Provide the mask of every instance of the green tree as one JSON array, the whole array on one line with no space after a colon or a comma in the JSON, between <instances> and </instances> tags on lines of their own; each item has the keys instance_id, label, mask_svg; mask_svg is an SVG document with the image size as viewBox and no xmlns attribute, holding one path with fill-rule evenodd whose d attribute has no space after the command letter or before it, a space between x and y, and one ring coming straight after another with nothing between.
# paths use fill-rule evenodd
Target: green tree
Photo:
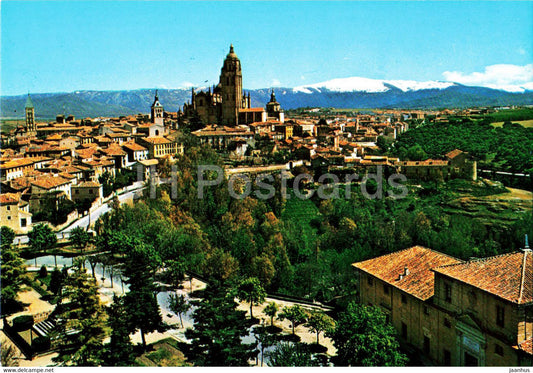
<instances>
[{"instance_id":1,"label":"green tree","mask_svg":"<svg viewBox=\"0 0 533 373\"><path fill-rule=\"evenodd\" d=\"M33 253L37 256L39 253L48 251L54 247L57 241L57 237L48 224L40 223L35 225L32 229L28 234L29 240L29 245L31 248ZM36 258L35 259L35 265L37 265Z\"/></svg>"},{"instance_id":2,"label":"green tree","mask_svg":"<svg viewBox=\"0 0 533 373\"><path fill-rule=\"evenodd\" d=\"M104 364L107 366L130 366L134 365L135 357L134 352L127 325L128 313L124 303L124 297L118 297L115 295L113 299L113 303L107 308L108 319L107 324L111 329L110 341L105 347L105 351Z\"/></svg>"},{"instance_id":3,"label":"green tree","mask_svg":"<svg viewBox=\"0 0 533 373\"><path fill-rule=\"evenodd\" d=\"M172 259L167 261L166 279L175 289L184 281L185 277L185 267L182 261L174 260L176 259Z\"/></svg>"},{"instance_id":4,"label":"green tree","mask_svg":"<svg viewBox=\"0 0 533 373\"><path fill-rule=\"evenodd\" d=\"M273 322L276 315L279 309L279 308L278 304L272 301L273 302L269 302L265 307L263 311L266 315L270 317L271 321L271 326L274 326Z\"/></svg>"},{"instance_id":5,"label":"green tree","mask_svg":"<svg viewBox=\"0 0 533 373\"><path fill-rule=\"evenodd\" d=\"M295 334L295 328L297 324L300 324L305 322L307 318L307 313L298 305L294 305L289 307L284 307L282 311L277 317L281 320L288 319L292 325L292 334Z\"/></svg>"},{"instance_id":6,"label":"green tree","mask_svg":"<svg viewBox=\"0 0 533 373\"><path fill-rule=\"evenodd\" d=\"M321 332L330 332L334 328L335 324L334 320L323 312L312 312L309 317L306 325L312 332L316 333L317 337L317 344L319 344L319 336Z\"/></svg>"},{"instance_id":7,"label":"green tree","mask_svg":"<svg viewBox=\"0 0 533 373\"><path fill-rule=\"evenodd\" d=\"M198 366L249 366L249 360L257 356L256 343L243 343L241 339L249 335L248 322L245 317L245 312L237 309L237 305L231 292L219 285L211 285L205 290L206 294L204 299L193 302L196 307L193 314L194 322L194 328L186 330L185 337L191 340L190 349L191 354L190 359Z\"/></svg>"},{"instance_id":8,"label":"green tree","mask_svg":"<svg viewBox=\"0 0 533 373\"><path fill-rule=\"evenodd\" d=\"M71 230L69 238L70 244L75 247L83 253L84 248L86 247L90 240L90 236L88 232L83 228L78 226Z\"/></svg>"},{"instance_id":9,"label":"green tree","mask_svg":"<svg viewBox=\"0 0 533 373\"><path fill-rule=\"evenodd\" d=\"M267 352L268 362L267 364L272 367L305 367L320 366L319 362L313 358L312 353L300 343L294 343L282 342L277 344L272 351Z\"/></svg>"},{"instance_id":10,"label":"green tree","mask_svg":"<svg viewBox=\"0 0 533 373\"><path fill-rule=\"evenodd\" d=\"M15 232L10 228L6 226L2 226L0 229L0 244L3 248L6 245L12 245L13 242L15 237Z\"/></svg>"},{"instance_id":11,"label":"green tree","mask_svg":"<svg viewBox=\"0 0 533 373\"><path fill-rule=\"evenodd\" d=\"M255 277L251 277L241 281L237 288L237 297L242 301L246 301L250 303L250 318L253 319L253 315L252 311L253 305L258 305L264 302L266 295L266 293L259 280Z\"/></svg>"},{"instance_id":12,"label":"green tree","mask_svg":"<svg viewBox=\"0 0 533 373\"><path fill-rule=\"evenodd\" d=\"M52 270L49 289L54 295L56 295L60 294L64 281L64 277L60 270L56 267L53 272Z\"/></svg>"},{"instance_id":13,"label":"green tree","mask_svg":"<svg viewBox=\"0 0 533 373\"><path fill-rule=\"evenodd\" d=\"M399 344L396 338L396 333L393 327L387 322L384 314L378 307L368 307L352 302L348 306L346 311L340 315L335 328L330 335L337 350L337 355L335 358L335 364L341 366L404 366L407 360L405 356L399 350Z\"/></svg>"},{"instance_id":14,"label":"green tree","mask_svg":"<svg viewBox=\"0 0 533 373\"><path fill-rule=\"evenodd\" d=\"M156 299L157 289L154 283L154 279L155 273L161 262L157 252L149 245L144 244L141 240L132 240L130 249L126 253L124 268L124 275L127 279L125 283L129 284L129 292L125 294L124 304L128 313L128 323L129 331L132 333L139 329L141 334L143 348L146 348L145 334L155 331L164 331L165 328L163 324L159 306Z\"/></svg>"},{"instance_id":15,"label":"green tree","mask_svg":"<svg viewBox=\"0 0 533 373\"><path fill-rule=\"evenodd\" d=\"M187 301L184 295L182 295L170 294L169 305L170 310L172 311L179 316L182 329L184 327L182 318L182 314L187 312L190 308L191 306Z\"/></svg>"},{"instance_id":16,"label":"green tree","mask_svg":"<svg viewBox=\"0 0 533 373\"><path fill-rule=\"evenodd\" d=\"M58 320L56 330L53 336L59 340L58 355L53 361L76 366L98 366L101 362L102 341L105 335L105 313L100 300L96 283L90 276L86 274L78 262L72 273L67 276L62 296L62 302L57 306L53 314L55 319Z\"/></svg>"},{"instance_id":17,"label":"green tree","mask_svg":"<svg viewBox=\"0 0 533 373\"><path fill-rule=\"evenodd\" d=\"M5 308L14 305L16 301L17 295L25 278L26 269L24 260L20 257L18 252L12 249L11 245L6 244L2 245L1 254L1 302L2 308L5 313Z\"/></svg>"},{"instance_id":18,"label":"green tree","mask_svg":"<svg viewBox=\"0 0 533 373\"><path fill-rule=\"evenodd\" d=\"M9 342L4 338L1 342L1 350L0 348L1 356L0 365L4 367L14 367L19 366L19 361L20 356L17 350L13 344Z\"/></svg>"},{"instance_id":19,"label":"green tree","mask_svg":"<svg viewBox=\"0 0 533 373\"><path fill-rule=\"evenodd\" d=\"M260 365L262 368L264 361L264 353L265 349L271 346L275 343L275 336L268 332L267 327L263 326L258 326L253 329L252 333L254 334L256 341L260 344L261 361Z\"/></svg>"}]
</instances>

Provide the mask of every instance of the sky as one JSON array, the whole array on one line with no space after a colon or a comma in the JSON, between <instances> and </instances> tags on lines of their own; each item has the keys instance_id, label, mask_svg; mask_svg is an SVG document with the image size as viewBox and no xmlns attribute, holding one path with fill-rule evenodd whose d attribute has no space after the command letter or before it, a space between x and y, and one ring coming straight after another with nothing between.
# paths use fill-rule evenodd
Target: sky
<instances>
[{"instance_id":1,"label":"sky","mask_svg":"<svg viewBox=\"0 0 533 373\"><path fill-rule=\"evenodd\" d=\"M427 81L434 80L515 90L518 85L533 84L533 2L440 2L417 1L409 2L333 1L291 2L131 1L19 1L1 0L0 95L88 90L124 90L146 88L176 88L217 84L223 61L232 42L241 61L244 89L302 86L337 78L362 77L375 79Z\"/></svg>"}]
</instances>

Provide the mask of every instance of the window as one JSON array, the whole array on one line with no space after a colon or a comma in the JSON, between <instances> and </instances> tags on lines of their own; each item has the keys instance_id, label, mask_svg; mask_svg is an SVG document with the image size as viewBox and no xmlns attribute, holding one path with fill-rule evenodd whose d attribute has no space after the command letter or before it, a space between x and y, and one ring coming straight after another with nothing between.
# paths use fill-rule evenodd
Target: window
<instances>
[{"instance_id":1,"label":"window","mask_svg":"<svg viewBox=\"0 0 533 373\"><path fill-rule=\"evenodd\" d=\"M10 206L8 206L10 205L6 206L7 210L10 211Z\"/></svg>"},{"instance_id":2,"label":"window","mask_svg":"<svg viewBox=\"0 0 533 373\"><path fill-rule=\"evenodd\" d=\"M451 352L448 350L444 349L444 366L451 366Z\"/></svg>"},{"instance_id":3,"label":"window","mask_svg":"<svg viewBox=\"0 0 533 373\"><path fill-rule=\"evenodd\" d=\"M373 286L373 281L372 277L368 276L367 277L367 282L368 286Z\"/></svg>"},{"instance_id":4,"label":"window","mask_svg":"<svg viewBox=\"0 0 533 373\"><path fill-rule=\"evenodd\" d=\"M504 356L504 354L503 347L501 345L495 344L495 354L499 355L500 356Z\"/></svg>"},{"instance_id":5,"label":"window","mask_svg":"<svg viewBox=\"0 0 533 373\"><path fill-rule=\"evenodd\" d=\"M504 307L499 305L496 305L496 324L501 327L504 327L504 322L505 316Z\"/></svg>"},{"instance_id":6,"label":"window","mask_svg":"<svg viewBox=\"0 0 533 373\"><path fill-rule=\"evenodd\" d=\"M402 322L401 325L401 334L402 338L407 339L407 326L406 324Z\"/></svg>"},{"instance_id":7,"label":"window","mask_svg":"<svg viewBox=\"0 0 533 373\"><path fill-rule=\"evenodd\" d=\"M444 318L444 326L448 328L451 328L451 323L449 319L448 318Z\"/></svg>"},{"instance_id":8,"label":"window","mask_svg":"<svg viewBox=\"0 0 533 373\"><path fill-rule=\"evenodd\" d=\"M423 346L423 350L426 355L429 355L430 351L430 341L429 337L425 336L424 335Z\"/></svg>"},{"instance_id":9,"label":"window","mask_svg":"<svg viewBox=\"0 0 533 373\"><path fill-rule=\"evenodd\" d=\"M452 295L452 289L450 284L446 283L444 284L445 294L445 301L449 303L451 303Z\"/></svg>"},{"instance_id":10,"label":"window","mask_svg":"<svg viewBox=\"0 0 533 373\"><path fill-rule=\"evenodd\" d=\"M11 216L7 216L7 220L11 220Z\"/></svg>"},{"instance_id":11,"label":"window","mask_svg":"<svg viewBox=\"0 0 533 373\"><path fill-rule=\"evenodd\" d=\"M429 308L426 306L425 305L423 309L424 315L429 315Z\"/></svg>"},{"instance_id":12,"label":"window","mask_svg":"<svg viewBox=\"0 0 533 373\"><path fill-rule=\"evenodd\" d=\"M383 286L383 290L384 294L388 295L389 293L389 286L388 286L384 284Z\"/></svg>"},{"instance_id":13,"label":"window","mask_svg":"<svg viewBox=\"0 0 533 373\"><path fill-rule=\"evenodd\" d=\"M21 227L26 227L27 225L27 220L26 218L22 218L20 222Z\"/></svg>"},{"instance_id":14,"label":"window","mask_svg":"<svg viewBox=\"0 0 533 373\"><path fill-rule=\"evenodd\" d=\"M401 301L403 304L407 304L407 298L405 294L402 294L401 297Z\"/></svg>"}]
</instances>

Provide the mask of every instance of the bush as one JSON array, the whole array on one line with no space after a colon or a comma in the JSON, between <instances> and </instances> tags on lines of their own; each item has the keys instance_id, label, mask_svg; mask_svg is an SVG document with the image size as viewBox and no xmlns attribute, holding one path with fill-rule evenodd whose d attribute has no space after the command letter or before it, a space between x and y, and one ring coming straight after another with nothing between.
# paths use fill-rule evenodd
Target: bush
<instances>
[{"instance_id":1,"label":"bush","mask_svg":"<svg viewBox=\"0 0 533 373\"><path fill-rule=\"evenodd\" d=\"M45 265L42 265L39 271L38 277L43 278L47 276L48 274L48 273L47 269Z\"/></svg>"},{"instance_id":2,"label":"bush","mask_svg":"<svg viewBox=\"0 0 533 373\"><path fill-rule=\"evenodd\" d=\"M31 346L33 351L36 352L40 352L44 351L49 350L51 346L50 339L48 336L39 336L32 341L32 345Z\"/></svg>"},{"instance_id":3,"label":"bush","mask_svg":"<svg viewBox=\"0 0 533 373\"><path fill-rule=\"evenodd\" d=\"M29 329L33 326L34 321L32 315L23 315L17 317L13 319L13 328L17 331L21 331Z\"/></svg>"}]
</instances>

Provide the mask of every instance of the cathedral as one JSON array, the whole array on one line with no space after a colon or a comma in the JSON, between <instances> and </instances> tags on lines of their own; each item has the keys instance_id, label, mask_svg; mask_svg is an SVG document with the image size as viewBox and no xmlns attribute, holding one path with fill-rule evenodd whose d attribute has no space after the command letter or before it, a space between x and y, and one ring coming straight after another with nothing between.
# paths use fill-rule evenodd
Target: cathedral
<instances>
[{"instance_id":1,"label":"cathedral","mask_svg":"<svg viewBox=\"0 0 533 373\"><path fill-rule=\"evenodd\" d=\"M219 84L209 88L207 92L196 92L193 87L191 94L191 101L183 105L183 116L189 120L195 119L206 125L215 123L228 126L236 126L242 124L249 124L255 122L263 122L271 118L283 122L283 113L275 99L274 93L272 91L271 101L267 106L267 111L263 108L252 108L250 94L246 95L243 91L242 84L242 76L241 63L234 50L233 45L231 45L230 50L225 59L221 71Z\"/></svg>"}]
</instances>

